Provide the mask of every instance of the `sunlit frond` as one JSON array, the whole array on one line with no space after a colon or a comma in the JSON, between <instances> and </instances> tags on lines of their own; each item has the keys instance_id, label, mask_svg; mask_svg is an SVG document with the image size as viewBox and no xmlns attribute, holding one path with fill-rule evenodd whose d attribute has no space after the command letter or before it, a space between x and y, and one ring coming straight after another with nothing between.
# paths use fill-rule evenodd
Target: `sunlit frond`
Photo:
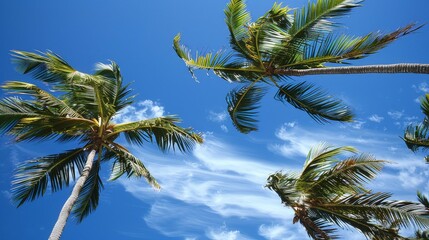
<instances>
[{"instance_id":1,"label":"sunlit frond","mask_svg":"<svg viewBox=\"0 0 429 240\"><path fill-rule=\"evenodd\" d=\"M323 66L323 64L328 62L335 63L344 63L345 60L349 60L360 59L376 52L397 39L418 29L414 24L411 24L388 34L375 33L371 33L363 37L352 37L345 35L336 36L331 34L320 36L318 40L310 42L304 45L303 46L303 54L302 58L297 59L293 62L283 65L284 68L292 67L299 68L317 68Z\"/></svg>"},{"instance_id":2,"label":"sunlit frond","mask_svg":"<svg viewBox=\"0 0 429 240\"><path fill-rule=\"evenodd\" d=\"M250 14L246 10L246 6L243 0L231 0L227 5L224 11L225 15L225 21L230 33L230 44L232 48L237 52L238 56L242 56L243 58L252 59L252 52L250 52L246 45L246 39L250 36L247 30L247 26L250 22Z\"/></svg>"},{"instance_id":3,"label":"sunlit frond","mask_svg":"<svg viewBox=\"0 0 429 240\"><path fill-rule=\"evenodd\" d=\"M63 101L36 86L36 85L24 82L14 81L10 81L1 86L1 87L10 93L15 94L19 94L28 95L32 97L37 100L37 104L41 105L42 107L47 108L55 115L62 117L81 118L83 117Z\"/></svg>"},{"instance_id":4,"label":"sunlit frond","mask_svg":"<svg viewBox=\"0 0 429 240\"><path fill-rule=\"evenodd\" d=\"M202 136L191 131L193 129L180 127L175 124L180 122L180 119L174 116L165 116L156 118L139 121L120 124L113 126L112 133L107 136L123 133L125 136L127 141L141 145L145 142L151 142L155 140L159 148L163 151L171 149L175 150L176 148L183 152L189 151L195 143L202 143Z\"/></svg>"},{"instance_id":5,"label":"sunlit frond","mask_svg":"<svg viewBox=\"0 0 429 240\"><path fill-rule=\"evenodd\" d=\"M12 189L13 199L18 203L18 207L27 201L34 201L38 196L43 196L48 188L48 183L53 192L60 190L65 186L69 185L71 179L75 179L76 175L75 173L76 169L80 172L83 168L86 158L85 151L81 148L70 150L63 153L50 155L32 160L26 161L18 166L14 176L14 180L12 182Z\"/></svg>"},{"instance_id":6,"label":"sunlit frond","mask_svg":"<svg viewBox=\"0 0 429 240\"><path fill-rule=\"evenodd\" d=\"M286 84L282 86L278 86L278 91L275 97L275 99L285 103L287 102L296 108L304 111L310 115L315 120L320 123L327 122L329 120L347 122L351 122L354 116L348 107L343 104L340 100L336 99L310 84L304 82L296 84Z\"/></svg>"},{"instance_id":7,"label":"sunlit frond","mask_svg":"<svg viewBox=\"0 0 429 240\"><path fill-rule=\"evenodd\" d=\"M349 193L358 193L365 190L363 183L364 184L375 178L378 173L379 173L386 162L381 160L376 160L372 155L362 154L361 155L353 156L346 159L332 164L329 170L320 175L318 179L311 184L306 186L305 190L314 197L329 197L334 192L339 195Z\"/></svg>"},{"instance_id":8,"label":"sunlit frond","mask_svg":"<svg viewBox=\"0 0 429 240\"><path fill-rule=\"evenodd\" d=\"M256 127L257 120L253 117L256 115L260 100L261 100L265 92L265 90L261 87L256 86L254 83L250 85L246 86L239 89L233 90L227 95L226 99L228 106L228 111L232 121L235 127L242 133L246 133L257 130L257 125Z\"/></svg>"},{"instance_id":9,"label":"sunlit frond","mask_svg":"<svg viewBox=\"0 0 429 240\"><path fill-rule=\"evenodd\" d=\"M289 33L292 37L290 44L308 42L306 41L316 40L321 35L331 31L335 23L330 20L333 18L340 17L345 15L351 11L355 7L359 6L360 0L318 0L314 3L309 2L307 7L295 10L293 18L293 23L289 31Z\"/></svg>"}]
</instances>

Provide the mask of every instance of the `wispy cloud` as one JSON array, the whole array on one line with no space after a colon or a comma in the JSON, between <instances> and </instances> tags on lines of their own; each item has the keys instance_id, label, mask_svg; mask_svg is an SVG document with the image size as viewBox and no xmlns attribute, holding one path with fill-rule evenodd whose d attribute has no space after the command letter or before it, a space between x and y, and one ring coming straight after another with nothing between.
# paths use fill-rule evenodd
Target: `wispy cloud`
<instances>
[{"instance_id":1,"label":"wispy cloud","mask_svg":"<svg viewBox=\"0 0 429 240\"><path fill-rule=\"evenodd\" d=\"M425 82L423 82L417 85L412 85L414 89L416 89L417 92L421 92L425 93L429 92L429 85Z\"/></svg>"},{"instance_id":2,"label":"wispy cloud","mask_svg":"<svg viewBox=\"0 0 429 240\"><path fill-rule=\"evenodd\" d=\"M289 229L284 226L286 225L267 225L263 224L261 225L260 225L258 230L258 234L266 239L271 240L275 240L279 239L286 240L296 240L301 239L303 238L301 237L305 235L305 233L301 235L297 236L297 229L294 229L294 232Z\"/></svg>"},{"instance_id":3,"label":"wispy cloud","mask_svg":"<svg viewBox=\"0 0 429 240\"><path fill-rule=\"evenodd\" d=\"M225 225L217 229L211 229L206 233L206 237L212 240L249 240L251 239L241 234L239 230L228 230L226 226Z\"/></svg>"},{"instance_id":4,"label":"wispy cloud","mask_svg":"<svg viewBox=\"0 0 429 240\"><path fill-rule=\"evenodd\" d=\"M160 192L156 192L151 189L142 181L124 179L119 181L127 191L136 197L146 202L155 200L152 204L150 212L144 218L149 226L169 236L196 237L184 234L191 232L197 232L205 229L204 234L209 231L208 226L219 226L225 218L231 217L288 220L292 220L292 212L280 204L280 200L275 194L264 187L268 175L285 167L262 160L250 157L244 152L235 150L233 146L227 144L213 136L208 136L204 145L197 146L187 161L180 160L186 156L168 156L166 160L158 155L139 152L136 148L137 156L142 156L141 159L146 159L145 164L161 184L162 188ZM164 227L165 222L175 221L175 226Z\"/></svg>"},{"instance_id":5,"label":"wispy cloud","mask_svg":"<svg viewBox=\"0 0 429 240\"><path fill-rule=\"evenodd\" d=\"M214 122L222 122L226 120L227 114L225 111L220 112L216 112L210 111L208 116L209 120L213 121Z\"/></svg>"},{"instance_id":6,"label":"wispy cloud","mask_svg":"<svg viewBox=\"0 0 429 240\"><path fill-rule=\"evenodd\" d=\"M379 123L384 120L384 117L379 116L376 114L373 115L368 118L368 119L373 122Z\"/></svg>"},{"instance_id":7,"label":"wispy cloud","mask_svg":"<svg viewBox=\"0 0 429 240\"><path fill-rule=\"evenodd\" d=\"M151 100L145 100L137 103L136 106L129 106L123 109L114 117L114 121L119 123L124 122L130 122L147 119L153 118L160 117L164 115L164 107L162 106L158 103Z\"/></svg>"},{"instance_id":8,"label":"wispy cloud","mask_svg":"<svg viewBox=\"0 0 429 240\"><path fill-rule=\"evenodd\" d=\"M393 120L397 120L401 119L404 114L404 113L403 109L402 111L390 111L387 113Z\"/></svg>"}]
</instances>

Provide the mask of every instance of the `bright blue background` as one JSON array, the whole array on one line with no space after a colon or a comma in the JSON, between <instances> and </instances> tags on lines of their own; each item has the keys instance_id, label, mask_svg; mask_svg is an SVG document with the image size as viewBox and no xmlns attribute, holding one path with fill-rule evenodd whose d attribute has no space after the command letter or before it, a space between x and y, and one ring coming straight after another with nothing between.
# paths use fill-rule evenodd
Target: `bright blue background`
<instances>
[{"instance_id":1,"label":"bright blue background","mask_svg":"<svg viewBox=\"0 0 429 240\"><path fill-rule=\"evenodd\" d=\"M395 193L393 197L414 200L417 188L428 193L428 168L423 163L422 154L415 155L409 152L399 137L408 123L422 120L422 116L416 99L425 93L429 76L408 74L396 75L315 76L298 79L313 82L352 106L357 115L357 124L317 124L304 113L273 100L273 90L263 100L259 115L260 131L246 135L239 134L228 119L217 122L213 120L214 113L221 114L226 110L225 95L235 86L204 72L198 72L198 83L192 79L185 66L172 49L172 39L179 31L182 35L182 42L192 49L207 51L228 48L228 33L224 21L223 9L228 1L134 1L27 1L0 1L0 81L15 80L33 81L28 77L15 72L9 50L42 51L51 50L59 54L80 71L91 72L96 62L116 61L120 66L124 78L138 94L137 101L150 100L163 107L165 114L178 114L184 121L183 126L191 126L207 136L207 145L188 155L164 155L150 147L143 148L137 154L149 167L152 173L166 187L159 193L152 191L144 181L130 181L126 179L112 183L106 181L98 209L81 224L76 224L73 219L69 220L62 239L301 239L306 237L297 226L292 226L287 208L283 220L269 211L265 213L263 203L258 208L251 204L255 196L263 195L264 199L280 205L280 200L263 187L265 183L263 177L252 180L254 176L265 174L263 169L257 168L247 172L249 166L267 166L270 170L299 169L305 158L302 153L282 153L279 146L310 148L310 139L335 145L353 145L380 158L388 158L399 163L386 168L374 188ZM16 209L10 198L10 185L14 168L18 162L73 147L49 143L22 143L14 146L7 137L3 137L0 153L3 157L0 162L0 227L1 239L46 239L70 190L50 194ZM340 20L345 25L338 30L356 36L380 29L387 32L413 22L423 24L428 22L429 1L424 0L398 1L379 0L363 2L363 7L354 10L351 15ZM399 40L376 54L352 64L356 65L386 63L413 62L429 63L429 28L426 26L416 32ZM248 3L248 8L254 19L270 8L274 1L255 0ZM190 186L201 186L200 190L189 196L171 187L184 179L190 180ZM283 4L293 7L303 6L307 1L288 1ZM290 134L287 140L280 138L282 127ZM270 226L272 235L264 234L262 226ZM375 114L383 119L380 123L369 120ZM234 167L234 159L243 164ZM109 165L103 167L106 178ZM252 193L252 187L261 192ZM402 114L397 120L394 113ZM208 183L217 183L205 188Z\"/></svg>"}]
</instances>

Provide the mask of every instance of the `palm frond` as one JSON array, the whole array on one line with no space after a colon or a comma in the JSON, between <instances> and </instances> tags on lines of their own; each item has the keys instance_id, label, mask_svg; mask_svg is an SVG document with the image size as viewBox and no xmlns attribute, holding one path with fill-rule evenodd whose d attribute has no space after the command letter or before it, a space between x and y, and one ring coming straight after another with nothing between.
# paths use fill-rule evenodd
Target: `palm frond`
<instances>
[{"instance_id":1,"label":"palm frond","mask_svg":"<svg viewBox=\"0 0 429 240\"><path fill-rule=\"evenodd\" d=\"M319 197L329 197L334 193L340 195L350 193L356 193L361 192L365 189L363 185L376 177L377 173L380 172L383 166L387 162L380 160L376 160L372 155L362 154L358 156L354 156L342 161L340 161L331 166L330 170L325 172L305 190L310 194Z\"/></svg>"},{"instance_id":2,"label":"palm frond","mask_svg":"<svg viewBox=\"0 0 429 240\"><path fill-rule=\"evenodd\" d=\"M297 215L294 217L298 219L294 221L300 220L299 221L305 229L308 235L314 239L338 239L338 236L334 233L337 231L334 227L333 229L333 224L329 222L324 219L317 216L310 216L313 215L311 211L309 213L307 212L303 215Z\"/></svg>"},{"instance_id":3,"label":"palm frond","mask_svg":"<svg viewBox=\"0 0 429 240\"><path fill-rule=\"evenodd\" d=\"M278 86L278 91L274 98L284 103L287 102L296 108L304 111L310 115L314 120L320 123L327 122L329 120L345 122L351 122L354 116L348 107L344 105L340 100L336 99L310 84L304 82L296 84L286 84L282 86Z\"/></svg>"},{"instance_id":4,"label":"palm frond","mask_svg":"<svg viewBox=\"0 0 429 240\"><path fill-rule=\"evenodd\" d=\"M422 204L429 210L429 201L427 197L419 191L417 191L417 193L418 201Z\"/></svg>"},{"instance_id":5,"label":"palm frond","mask_svg":"<svg viewBox=\"0 0 429 240\"><path fill-rule=\"evenodd\" d=\"M415 152L419 150L420 148L427 149L429 148L429 127L424 124L419 124L414 126L410 125L407 127L403 137L403 139L405 142L407 147L411 150Z\"/></svg>"},{"instance_id":6,"label":"palm frond","mask_svg":"<svg viewBox=\"0 0 429 240\"><path fill-rule=\"evenodd\" d=\"M225 15L225 21L229 30L230 34L230 44L232 48L237 52L238 56L242 57L249 60L254 58L251 56L253 55L251 51L247 48L245 40L249 38L249 34L246 27L250 22L250 14L246 10L246 5L244 0L231 0L227 5L224 11Z\"/></svg>"},{"instance_id":7,"label":"palm frond","mask_svg":"<svg viewBox=\"0 0 429 240\"><path fill-rule=\"evenodd\" d=\"M360 0L317 0L316 4L309 2L307 7L305 7L300 10L295 10L293 18L293 23L290 28L289 33L292 37L290 44L297 42L306 42L309 40L316 40L321 35L331 31L335 23L329 20L338 17L343 16L359 5Z\"/></svg>"},{"instance_id":8,"label":"palm frond","mask_svg":"<svg viewBox=\"0 0 429 240\"><path fill-rule=\"evenodd\" d=\"M340 212L344 215L351 216L358 213L359 215L364 217L364 220L372 219L380 222L382 221L391 224L395 223L398 227L403 228L413 227L418 228L425 228L429 227L429 213L425 206L419 203L396 200L388 200L390 194L386 193L382 193L366 193L348 196L335 202L323 204L323 206L330 210L332 212Z\"/></svg>"},{"instance_id":9,"label":"palm frond","mask_svg":"<svg viewBox=\"0 0 429 240\"><path fill-rule=\"evenodd\" d=\"M305 184L306 185L316 180L331 169L333 164L339 161L338 157L346 152L355 153L356 149L352 147L348 146L341 147L335 148L331 146L324 144L320 144L320 145L311 149L308 154L302 171L299 177L299 182L297 182L298 186L301 184Z\"/></svg>"},{"instance_id":10,"label":"palm frond","mask_svg":"<svg viewBox=\"0 0 429 240\"><path fill-rule=\"evenodd\" d=\"M115 155L115 160L113 164L109 181L112 181L117 179L126 173L128 178L133 177L144 177L151 186L156 189L160 189L160 186L156 179L152 176L150 172L140 160L129 152L128 150L118 144L114 144L114 146L111 150Z\"/></svg>"},{"instance_id":11,"label":"palm frond","mask_svg":"<svg viewBox=\"0 0 429 240\"><path fill-rule=\"evenodd\" d=\"M56 139L61 138L62 140L66 140L68 136L76 137L84 133L96 125L95 122L86 119L78 118L58 117L54 117L46 115L37 115L39 116L25 118L21 119L8 133L9 134L15 136L15 141L19 142L24 141L39 141L51 139ZM67 137L61 137L65 135Z\"/></svg>"},{"instance_id":12,"label":"palm frond","mask_svg":"<svg viewBox=\"0 0 429 240\"><path fill-rule=\"evenodd\" d=\"M77 220L79 223L92 212L97 208L99 200L99 195L103 187L103 184L101 179L99 176L100 165L100 161L94 161L93 165L87 179L84 184L76 202L73 207L72 212L77 218Z\"/></svg>"},{"instance_id":13,"label":"palm frond","mask_svg":"<svg viewBox=\"0 0 429 240\"><path fill-rule=\"evenodd\" d=\"M238 89L233 90L227 95L226 99L228 106L228 111L232 121L234 125L239 131L243 133L248 133L257 130L257 126L256 125L257 121L254 117L257 113L257 108L259 107L259 103L265 93L264 89L255 85L255 83Z\"/></svg>"},{"instance_id":14,"label":"palm frond","mask_svg":"<svg viewBox=\"0 0 429 240\"><path fill-rule=\"evenodd\" d=\"M14 175L14 179L12 182L12 190L13 198L18 204L20 206L27 201L33 201L38 197L44 195L49 183L53 192L60 190L65 186L69 186L70 178L74 180L76 175L75 172L76 168L80 172L83 168L86 160L85 151L81 148L65 151L64 153L50 155L25 162L19 165Z\"/></svg>"},{"instance_id":15,"label":"palm frond","mask_svg":"<svg viewBox=\"0 0 429 240\"><path fill-rule=\"evenodd\" d=\"M310 68L321 67L325 62L338 63L344 63L345 60L349 60L360 59L372 54L385 47L390 43L405 35L406 35L418 29L414 24L410 24L391 33L387 34L375 33L371 33L363 37L352 37L344 35L336 36L331 34L320 36L318 40L310 42L303 46L303 58L280 67L285 68L291 67L298 68Z\"/></svg>"},{"instance_id":16,"label":"palm frond","mask_svg":"<svg viewBox=\"0 0 429 240\"><path fill-rule=\"evenodd\" d=\"M80 114L74 110L63 101L59 99L51 94L37 87L36 85L24 82L14 81L10 81L1 86L1 87L11 93L19 94L28 95L36 99L38 104L39 104L45 108L47 108L53 113L58 116L61 116L75 118L83 118Z\"/></svg>"},{"instance_id":17,"label":"palm frond","mask_svg":"<svg viewBox=\"0 0 429 240\"><path fill-rule=\"evenodd\" d=\"M33 77L37 79L53 85L59 87L68 85L70 83L100 83L97 79L88 74L83 73L76 70L71 66L63 59L58 55L54 53L49 51L45 53L38 54L29 52L21 51L12 51L13 61L17 66L17 70L25 74L32 73Z\"/></svg>"},{"instance_id":18,"label":"palm frond","mask_svg":"<svg viewBox=\"0 0 429 240\"><path fill-rule=\"evenodd\" d=\"M40 116L39 109L32 104L17 97L8 97L0 100L0 129L3 134L8 132L18 123L19 123L21 119L26 118Z\"/></svg>"},{"instance_id":19,"label":"palm frond","mask_svg":"<svg viewBox=\"0 0 429 240\"><path fill-rule=\"evenodd\" d=\"M114 106L115 113L119 111L129 105L133 103L134 95L130 95L131 91L129 88L129 84L123 86L122 76L121 75L119 66L115 62L111 61L110 64L106 64L98 63L96 67L96 71L94 75L98 76L102 76L105 78L109 79L112 84L113 91L109 94L105 96L109 98L106 102Z\"/></svg>"},{"instance_id":20,"label":"palm frond","mask_svg":"<svg viewBox=\"0 0 429 240\"><path fill-rule=\"evenodd\" d=\"M124 123L113 126L112 133L107 135L108 137L122 133L125 135L127 142L134 143L141 145L145 142L151 142L155 140L158 146L162 151L173 150L177 149L183 152L191 151L192 146L196 143L202 143L203 140L200 134L195 133L189 128L183 128L175 124L180 122L180 119L174 116L165 116L151 119L134 122Z\"/></svg>"}]
</instances>

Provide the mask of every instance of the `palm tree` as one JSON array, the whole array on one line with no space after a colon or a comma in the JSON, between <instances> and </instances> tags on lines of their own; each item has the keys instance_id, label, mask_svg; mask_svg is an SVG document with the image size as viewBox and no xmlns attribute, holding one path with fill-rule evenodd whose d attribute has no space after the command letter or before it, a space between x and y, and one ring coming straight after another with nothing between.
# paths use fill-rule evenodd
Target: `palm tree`
<instances>
[{"instance_id":1,"label":"palm tree","mask_svg":"<svg viewBox=\"0 0 429 240\"><path fill-rule=\"evenodd\" d=\"M419 230L417 232L416 230L415 237L413 238L410 239L412 240L429 240L429 230L423 230L425 231ZM417 193L418 201L426 207L426 209L429 209L429 201L427 197L419 191Z\"/></svg>"},{"instance_id":2,"label":"palm tree","mask_svg":"<svg viewBox=\"0 0 429 240\"><path fill-rule=\"evenodd\" d=\"M320 123L332 121L350 122L354 116L350 109L339 100L334 98L313 85L305 82L294 83L290 81L292 76L299 76L321 74L352 74L375 73L429 73L429 64L403 64L360 66L330 67L325 64L347 64L349 60L361 59L376 52L397 39L416 30L421 27L411 24L387 34L375 33L370 33L362 37L354 37L336 33L332 30L338 25L330 20L347 14L362 1L356 0L318 0L301 9L294 10L276 3L265 15L252 22L244 0L231 0L225 10L225 19L230 35L231 52L220 51L203 55L197 53L194 58L186 47L180 44L180 33L175 37L173 46L179 57L183 59L193 76L195 69L211 70L219 77L229 82L238 83L245 86L230 91L226 98L229 114L234 125L240 132L247 133L257 129L255 116L261 99L269 87L276 89L275 99L284 103L288 103L297 108L306 112L315 120Z\"/></svg>"},{"instance_id":3,"label":"palm tree","mask_svg":"<svg viewBox=\"0 0 429 240\"><path fill-rule=\"evenodd\" d=\"M429 94L427 94L420 99L422 112L424 113L425 117L422 123L418 124L412 124L407 127L404 134L403 139L407 147L414 152L418 151L419 149L428 150L429 148L429 132L428 134L429 128ZM429 163L429 156L425 156L425 160Z\"/></svg>"},{"instance_id":4,"label":"palm tree","mask_svg":"<svg viewBox=\"0 0 429 240\"><path fill-rule=\"evenodd\" d=\"M190 150L194 143L202 143L202 137L188 128L182 128L176 125L181 120L175 116L166 116L132 122L117 123L112 119L120 110L132 104L134 96L130 95L129 85L124 85L118 65L114 62L107 64L98 64L93 75L77 71L59 56L51 52L37 54L28 52L14 51L14 58L19 70L25 74L32 73L33 77L51 86L50 90L44 90L31 83L13 81L7 82L1 87L9 93L23 95L23 99L17 96L9 97L0 100L0 129L4 134L13 135L15 142L39 140L55 140L61 142L79 142L79 147L60 153L50 155L27 161L18 166L12 185L13 198L18 206L44 195L50 185L53 193L69 185L71 180L77 179L70 196L63 206L49 239L59 239L71 211L79 222L97 208L100 192L103 186L99 173L101 163L111 160L113 163L109 180L115 180L125 174L129 177L144 177L153 188L160 188L159 184L142 162L125 147L116 141L121 134L131 144L142 145L146 142L155 142L162 151L178 149L183 152Z\"/></svg>"},{"instance_id":5,"label":"palm tree","mask_svg":"<svg viewBox=\"0 0 429 240\"><path fill-rule=\"evenodd\" d=\"M340 161L339 157L347 152L356 153L355 149L351 147L343 147L335 148L322 145L309 151L301 173L289 173L277 172L268 177L267 187L278 194L283 204L293 209L295 213L293 223L298 222L302 224L311 238L316 239L337 239L335 225L344 228L356 228L369 239L403 239L398 233L397 228L418 227L429 227L429 213L422 204L405 201L387 200L392 194L381 192L373 193L362 185L373 179L386 162L381 160L377 160L366 154L355 155Z\"/></svg>"}]
</instances>

